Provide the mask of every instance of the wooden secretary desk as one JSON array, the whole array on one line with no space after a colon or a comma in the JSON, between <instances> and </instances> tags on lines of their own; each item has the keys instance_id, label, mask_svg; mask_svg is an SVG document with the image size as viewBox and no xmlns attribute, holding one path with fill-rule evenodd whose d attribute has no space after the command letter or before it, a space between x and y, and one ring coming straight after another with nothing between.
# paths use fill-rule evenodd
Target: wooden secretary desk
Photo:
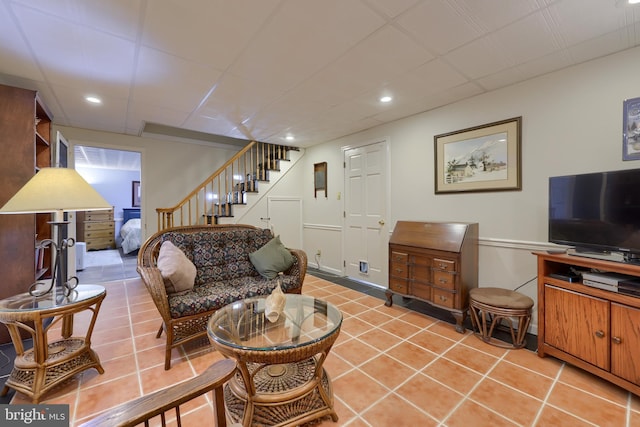
<instances>
[{"instance_id":1,"label":"wooden secretary desk","mask_svg":"<svg viewBox=\"0 0 640 427\"><path fill-rule=\"evenodd\" d=\"M386 294L387 300L386 305L391 307L393 294L419 299L451 312L456 321L456 331L464 333L465 329L463 325L468 307L468 291L478 285L478 223L421 222L398 221L389 242L389 288Z\"/></svg>"}]
</instances>

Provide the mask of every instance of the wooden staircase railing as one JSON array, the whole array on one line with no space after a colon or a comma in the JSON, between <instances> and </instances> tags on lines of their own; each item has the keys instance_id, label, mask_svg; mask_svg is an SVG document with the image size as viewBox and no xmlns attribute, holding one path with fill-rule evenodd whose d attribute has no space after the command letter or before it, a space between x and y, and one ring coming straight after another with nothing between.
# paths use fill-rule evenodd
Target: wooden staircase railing
<instances>
[{"instance_id":1,"label":"wooden staircase railing","mask_svg":"<svg viewBox=\"0 0 640 427\"><path fill-rule=\"evenodd\" d=\"M258 192L258 183L269 181L269 170L279 170L279 161L288 159L288 152L298 148L288 146L252 141L217 170L176 205L172 207L156 209L158 217L158 231L175 226L204 224L209 225L217 223L219 217L232 217L232 206L236 204L246 204L247 198L247 193Z\"/></svg>"}]
</instances>

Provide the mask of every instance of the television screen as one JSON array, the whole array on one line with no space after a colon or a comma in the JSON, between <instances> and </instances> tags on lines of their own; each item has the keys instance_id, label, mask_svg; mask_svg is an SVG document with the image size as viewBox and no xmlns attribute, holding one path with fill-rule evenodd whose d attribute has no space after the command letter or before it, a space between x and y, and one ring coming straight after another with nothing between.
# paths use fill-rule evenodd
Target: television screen
<instances>
[{"instance_id":1,"label":"television screen","mask_svg":"<svg viewBox=\"0 0 640 427\"><path fill-rule=\"evenodd\" d=\"M549 178L549 242L573 246L578 250L601 252L616 252L640 254L640 169L626 170L553 177Z\"/></svg>"}]
</instances>

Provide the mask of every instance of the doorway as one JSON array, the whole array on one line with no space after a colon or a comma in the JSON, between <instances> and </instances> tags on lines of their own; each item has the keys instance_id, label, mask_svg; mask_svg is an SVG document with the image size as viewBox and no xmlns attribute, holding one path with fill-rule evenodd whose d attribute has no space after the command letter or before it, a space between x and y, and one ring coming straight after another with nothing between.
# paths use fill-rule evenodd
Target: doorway
<instances>
[{"instance_id":1,"label":"doorway","mask_svg":"<svg viewBox=\"0 0 640 427\"><path fill-rule=\"evenodd\" d=\"M100 223L93 227L97 244L92 246L88 241L78 243L85 243L85 258L80 254L76 255L77 267L80 275L85 275L89 272L81 261L87 261L87 267L91 269L102 268L102 273L113 272L119 277L127 270L131 275L131 267L135 261L141 238L141 206L136 206L136 201L140 199L138 191L142 190L141 175L141 152L84 145L75 145L73 149L74 157L74 167L83 178L113 206L113 211L109 218L103 218L104 215L96 215ZM87 221L92 223L93 219L79 214L83 221L77 223L77 227L85 227ZM127 223L132 218L137 218L137 222ZM78 245L79 252L83 245ZM134 233L129 237L128 232ZM132 240L137 242L131 245Z\"/></svg>"},{"instance_id":2,"label":"doorway","mask_svg":"<svg viewBox=\"0 0 640 427\"><path fill-rule=\"evenodd\" d=\"M343 243L345 258L345 275L353 279L386 287L388 286L388 245L389 235L387 221L389 209L388 205L389 173L387 140L381 140L373 143L344 149L345 174L344 178L345 198L345 206Z\"/></svg>"}]
</instances>

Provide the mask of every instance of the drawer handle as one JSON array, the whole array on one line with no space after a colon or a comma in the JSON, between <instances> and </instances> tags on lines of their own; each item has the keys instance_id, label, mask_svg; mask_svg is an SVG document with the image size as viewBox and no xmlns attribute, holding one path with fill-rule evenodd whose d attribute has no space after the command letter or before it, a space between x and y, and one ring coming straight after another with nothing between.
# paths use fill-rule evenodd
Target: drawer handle
<instances>
[{"instance_id":1,"label":"drawer handle","mask_svg":"<svg viewBox=\"0 0 640 427\"><path fill-rule=\"evenodd\" d=\"M614 337L616 336L612 337L612 341L616 344L620 344L622 343L622 339L618 337Z\"/></svg>"},{"instance_id":2,"label":"drawer handle","mask_svg":"<svg viewBox=\"0 0 640 427\"><path fill-rule=\"evenodd\" d=\"M439 281L441 284L445 284L448 283L448 280L443 278L440 278Z\"/></svg>"},{"instance_id":3,"label":"drawer handle","mask_svg":"<svg viewBox=\"0 0 640 427\"><path fill-rule=\"evenodd\" d=\"M448 300L449 299L445 296L439 295L440 302L441 301L443 301L444 302Z\"/></svg>"},{"instance_id":4,"label":"drawer handle","mask_svg":"<svg viewBox=\"0 0 640 427\"><path fill-rule=\"evenodd\" d=\"M595 336L599 338L603 338L605 336L604 331L600 330L599 330L595 332Z\"/></svg>"}]
</instances>

